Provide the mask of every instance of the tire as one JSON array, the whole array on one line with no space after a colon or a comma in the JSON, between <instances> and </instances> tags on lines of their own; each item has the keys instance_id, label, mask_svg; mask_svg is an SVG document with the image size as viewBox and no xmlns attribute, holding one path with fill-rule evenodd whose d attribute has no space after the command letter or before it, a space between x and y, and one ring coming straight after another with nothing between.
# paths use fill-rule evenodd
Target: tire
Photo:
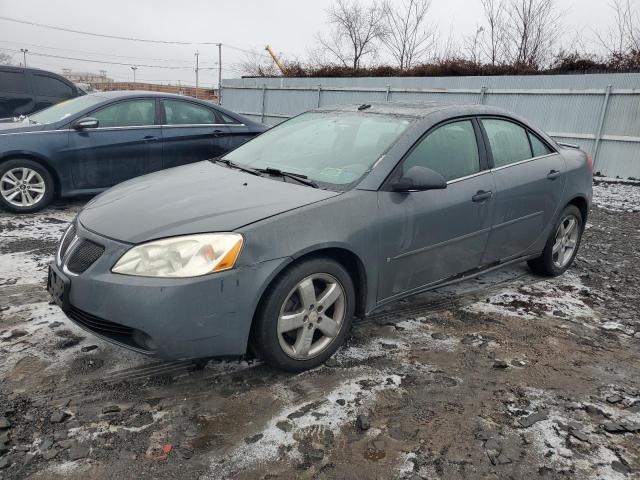
<instances>
[{"instance_id":1,"label":"tire","mask_svg":"<svg viewBox=\"0 0 640 480\"><path fill-rule=\"evenodd\" d=\"M40 164L32 160L26 159L13 159L0 163L0 208L15 213L33 213L41 210L51 203L54 197L55 190L53 178L50 172ZM25 175L28 181L23 185Z\"/></svg>"},{"instance_id":2,"label":"tire","mask_svg":"<svg viewBox=\"0 0 640 480\"><path fill-rule=\"evenodd\" d=\"M562 274L570 267L574 260L579 248L584 228L582 213L575 205L568 205L561 213L545 245L545 247L540 257L528 261L529 266L533 272L542 275L554 277ZM565 235L565 239L564 243L558 243L561 238L561 225L564 229ZM566 237L570 225L572 221L576 221L570 232L570 238ZM560 255L564 255L561 262Z\"/></svg>"},{"instance_id":3,"label":"tire","mask_svg":"<svg viewBox=\"0 0 640 480\"><path fill-rule=\"evenodd\" d=\"M344 342L351 328L355 309L355 291L351 277L342 265L332 259L324 258L313 258L293 265L275 280L265 293L255 317L251 338L252 349L266 362L274 368L290 372L299 372L314 368L325 362Z\"/></svg>"}]
</instances>

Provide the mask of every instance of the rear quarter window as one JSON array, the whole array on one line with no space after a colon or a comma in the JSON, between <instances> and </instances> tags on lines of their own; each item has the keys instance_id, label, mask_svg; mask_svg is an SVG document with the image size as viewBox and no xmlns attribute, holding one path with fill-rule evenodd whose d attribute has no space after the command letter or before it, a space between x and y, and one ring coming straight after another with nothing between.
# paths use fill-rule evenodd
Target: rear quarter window
<instances>
[{"instance_id":1,"label":"rear quarter window","mask_svg":"<svg viewBox=\"0 0 640 480\"><path fill-rule=\"evenodd\" d=\"M28 91L26 81L25 72L16 72L10 71L0 70L0 92L15 93L27 93Z\"/></svg>"},{"instance_id":2,"label":"rear quarter window","mask_svg":"<svg viewBox=\"0 0 640 480\"><path fill-rule=\"evenodd\" d=\"M56 78L46 75L34 74L32 77L34 85L35 94L41 96L47 96L61 98L73 98L73 89L66 83Z\"/></svg>"},{"instance_id":3,"label":"rear quarter window","mask_svg":"<svg viewBox=\"0 0 640 480\"><path fill-rule=\"evenodd\" d=\"M551 149L534 134L529 131L529 137L534 157L544 156L553 153Z\"/></svg>"}]
</instances>

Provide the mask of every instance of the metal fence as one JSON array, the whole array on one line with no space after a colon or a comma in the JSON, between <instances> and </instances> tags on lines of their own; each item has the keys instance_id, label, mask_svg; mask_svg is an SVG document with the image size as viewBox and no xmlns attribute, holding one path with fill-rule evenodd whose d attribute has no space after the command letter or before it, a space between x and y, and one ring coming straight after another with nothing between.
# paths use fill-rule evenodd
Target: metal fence
<instances>
[{"instance_id":1,"label":"metal fence","mask_svg":"<svg viewBox=\"0 0 640 480\"><path fill-rule=\"evenodd\" d=\"M479 103L497 106L520 114L558 140L576 144L593 154L597 170L607 176L640 178L640 73L624 74L475 77L451 77L429 78L401 77L377 78L254 78L222 80L222 102L225 107L267 124L274 125L294 115L319 106L380 101L415 102L439 101L454 103Z\"/></svg>"}]
</instances>

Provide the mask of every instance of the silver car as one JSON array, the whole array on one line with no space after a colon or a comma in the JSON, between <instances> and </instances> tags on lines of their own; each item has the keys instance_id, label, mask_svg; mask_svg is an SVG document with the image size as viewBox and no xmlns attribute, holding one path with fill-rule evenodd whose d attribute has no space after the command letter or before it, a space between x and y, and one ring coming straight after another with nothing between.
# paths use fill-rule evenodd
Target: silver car
<instances>
[{"instance_id":1,"label":"silver car","mask_svg":"<svg viewBox=\"0 0 640 480\"><path fill-rule=\"evenodd\" d=\"M387 303L516 262L527 261L535 272L550 276L562 274L575 259L591 202L592 162L590 156L575 147L560 144L515 115L489 106L428 104L415 105L386 103L324 108L304 113L279 125L220 158L155 173L122 183L97 197L82 210L62 238L56 260L50 267L48 289L71 321L105 339L146 354L175 359L244 354L250 347L273 367L299 372L320 365L341 346L349 332L354 316L365 316Z\"/></svg>"}]
</instances>

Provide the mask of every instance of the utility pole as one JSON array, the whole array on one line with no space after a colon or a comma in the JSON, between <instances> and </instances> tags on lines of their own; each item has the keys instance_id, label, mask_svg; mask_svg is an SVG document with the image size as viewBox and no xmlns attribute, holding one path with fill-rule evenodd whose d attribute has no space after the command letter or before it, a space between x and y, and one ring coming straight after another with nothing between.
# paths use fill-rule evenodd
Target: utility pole
<instances>
[{"instance_id":1,"label":"utility pole","mask_svg":"<svg viewBox=\"0 0 640 480\"><path fill-rule=\"evenodd\" d=\"M23 63L24 67L27 67L26 56L29 50L27 49L21 48L20 50L23 54Z\"/></svg>"},{"instance_id":2,"label":"utility pole","mask_svg":"<svg viewBox=\"0 0 640 480\"><path fill-rule=\"evenodd\" d=\"M222 90L221 86L222 74L222 63L221 59L222 43L217 43L218 49L218 65L219 63L218 71L218 104L221 105L221 100Z\"/></svg>"},{"instance_id":3,"label":"utility pole","mask_svg":"<svg viewBox=\"0 0 640 480\"><path fill-rule=\"evenodd\" d=\"M131 66L131 68L133 72L133 82L135 85L136 81L136 70L139 68L136 66Z\"/></svg>"},{"instance_id":4,"label":"utility pole","mask_svg":"<svg viewBox=\"0 0 640 480\"><path fill-rule=\"evenodd\" d=\"M195 70L196 78L196 90L195 97L198 98L199 75L199 52L197 51L195 52L196 62L196 66Z\"/></svg>"}]
</instances>

